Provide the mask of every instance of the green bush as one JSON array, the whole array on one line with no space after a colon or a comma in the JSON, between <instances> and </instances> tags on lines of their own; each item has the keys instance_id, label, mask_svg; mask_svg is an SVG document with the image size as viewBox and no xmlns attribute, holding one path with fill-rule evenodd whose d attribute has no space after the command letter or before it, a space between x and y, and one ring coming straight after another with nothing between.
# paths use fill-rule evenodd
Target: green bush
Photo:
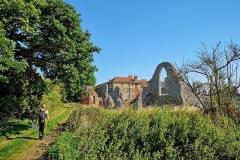
<instances>
[{"instance_id":1,"label":"green bush","mask_svg":"<svg viewBox=\"0 0 240 160\"><path fill-rule=\"evenodd\" d=\"M46 82L48 87L47 86L47 91L43 96L41 103L41 104L45 103L47 107L47 108L50 112L51 115L55 115L58 110L59 107L63 107L64 106L62 92L63 94L63 89L61 85L62 84L52 84L50 80L46 79L45 82Z\"/></svg>"},{"instance_id":2,"label":"green bush","mask_svg":"<svg viewBox=\"0 0 240 160\"><path fill-rule=\"evenodd\" d=\"M239 140L240 136L239 130L239 126L234 125L230 120L224 117L218 117L218 123L213 124L210 118L203 116L200 112L177 111L166 109L162 110L158 108L138 110L111 110L94 107L80 107L80 109L72 113L68 123L69 128L72 132L68 131L58 137L56 141L48 150L46 156L51 159L239 159Z\"/></svg>"}]
</instances>

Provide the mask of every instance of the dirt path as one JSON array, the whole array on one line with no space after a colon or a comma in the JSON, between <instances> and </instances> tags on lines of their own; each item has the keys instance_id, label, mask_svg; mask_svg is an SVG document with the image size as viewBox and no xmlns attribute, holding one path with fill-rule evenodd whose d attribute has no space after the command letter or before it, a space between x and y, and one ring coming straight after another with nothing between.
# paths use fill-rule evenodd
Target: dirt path
<instances>
[{"instance_id":1,"label":"dirt path","mask_svg":"<svg viewBox=\"0 0 240 160\"><path fill-rule=\"evenodd\" d=\"M46 152L47 147L52 143L53 143L56 137L59 136L62 130L61 125L58 125L56 128L46 135L44 139L42 140L34 140L33 144L29 145L24 152L18 155L19 160L20 159L27 160L34 160L45 159L42 157L45 152Z\"/></svg>"},{"instance_id":2,"label":"dirt path","mask_svg":"<svg viewBox=\"0 0 240 160\"><path fill-rule=\"evenodd\" d=\"M45 153L48 146L55 141L56 137L59 136L64 129L63 126L66 122L68 118L68 117L74 109L76 107L73 107L68 104L67 108L63 108L65 109L60 113L50 118L53 119L63 114L65 114L65 112L68 112L67 116L62 120L58 122L58 123L55 127L55 128L50 131L47 132L43 140L39 140L36 136L36 134L32 132L34 130L28 130L21 133L21 135L17 135L13 136L9 139L6 139L0 143L0 148L6 145L11 145L11 141L12 142L16 139L22 138L25 139L29 139L27 144L23 147L25 148L24 151L20 151L16 156L9 158L15 160L32 160L45 159L42 157L44 153ZM1 156L0 158L1 160Z\"/></svg>"},{"instance_id":3,"label":"dirt path","mask_svg":"<svg viewBox=\"0 0 240 160\"><path fill-rule=\"evenodd\" d=\"M50 132L46 134L43 140L37 140L39 139L34 140L34 142L30 144L30 145L26 147L25 151L19 154L18 155L16 159L23 160L34 160L45 159L42 157L44 153L45 153L47 148L50 144L54 142L55 138L60 135L63 130L63 124L67 121L68 117L66 117L60 124ZM62 111L61 115L63 113ZM70 114L72 111L71 109L71 111ZM59 115L55 116L56 117Z\"/></svg>"},{"instance_id":4,"label":"dirt path","mask_svg":"<svg viewBox=\"0 0 240 160\"><path fill-rule=\"evenodd\" d=\"M1 140L0 147L1 147L9 143L13 140L18 137L28 136L29 132L31 132L31 130L26 130L28 131L23 131L21 135L22 136L15 135L11 137L9 138L11 139L6 139L2 141ZM66 108L64 108L64 110L60 113L57 115L53 117L50 118L53 119L56 117L57 117L65 112Z\"/></svg>"}]
</instances>

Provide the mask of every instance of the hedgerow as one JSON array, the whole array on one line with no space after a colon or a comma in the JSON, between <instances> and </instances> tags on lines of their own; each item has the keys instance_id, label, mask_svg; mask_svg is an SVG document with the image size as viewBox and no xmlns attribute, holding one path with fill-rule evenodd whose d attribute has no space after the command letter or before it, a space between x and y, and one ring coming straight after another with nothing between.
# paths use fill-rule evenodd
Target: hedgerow
<instances>
[{"instance_id":1,"label":"hedgerow","mask_svg":"<svg viewBox=\"0 0 240 160\"><path fill-rule=\"evenodd\" d=\"M47 151L46 157L52 159L202 159L240 159L239 153L240 149L239 142L240 135L238 126L231 122L228 118L222 117L218 117L218 123L213 123L208 116L204 116L199 112L194 112L166 109L155 108L151 109L135 110L131 109L123 110L110 110L97 107L80 107L77 111L73 112L68 122L68 131L63 133Z\"/></svg>"}]
</instances>

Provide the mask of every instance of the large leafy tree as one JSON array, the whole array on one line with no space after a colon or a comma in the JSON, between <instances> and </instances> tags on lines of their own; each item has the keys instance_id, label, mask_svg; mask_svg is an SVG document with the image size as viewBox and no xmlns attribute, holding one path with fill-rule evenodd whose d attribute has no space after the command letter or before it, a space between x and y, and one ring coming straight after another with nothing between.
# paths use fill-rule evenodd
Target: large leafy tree
<instances>
[{"instance_id":1,"label":"large leafy tree","mask_svg":"<svg viewBox=\"0 0 240 160\"><path fill-rule=\"evenodd\" d=\"M33 108L38 105L46 88L43 77L48 78L54 81L59 81L64 83L67 93L67 99L72 101L77 100L79 96L83 93L82 84L91 85L95 84L94 72L97 71L97 67L92 65L93 59L93 52L99 52L101 49L93 45L90 41L91 34L87 31L82 31L80 24L81 21L74 7L60 0L3 0L0 4L0 20L1 24L0 29L1 42L0 51L1 55L0 64L0 77L1 89L0 101L9 97L6 103L1 103L1 109L5 107L8 112L11 107L13 112L19 112L20 108L28 107ZM21 92L18 96L17 92ZM8 95L14 96L14 98Z\"/></svg>"}]
</instances>

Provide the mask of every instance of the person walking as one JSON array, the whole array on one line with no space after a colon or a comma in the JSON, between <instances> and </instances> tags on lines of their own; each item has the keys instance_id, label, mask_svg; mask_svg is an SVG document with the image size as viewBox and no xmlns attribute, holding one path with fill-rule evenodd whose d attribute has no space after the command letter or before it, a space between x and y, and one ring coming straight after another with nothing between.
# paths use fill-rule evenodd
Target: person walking
<instances>
[{"instance_id":1,"label":"person walking","mask_svg":"<svg viewBox=\"0 0 240 160\"><path fill-rule=\"evenodd\" d=\"M39 139L42 140L45 134L46 130L46 122L50 123L49 112L50 111L46 110L46 105L44 104L42 104L40 110L39 110L37 118L38 118L39 130Z\"/></svg>"}]
</instances>

